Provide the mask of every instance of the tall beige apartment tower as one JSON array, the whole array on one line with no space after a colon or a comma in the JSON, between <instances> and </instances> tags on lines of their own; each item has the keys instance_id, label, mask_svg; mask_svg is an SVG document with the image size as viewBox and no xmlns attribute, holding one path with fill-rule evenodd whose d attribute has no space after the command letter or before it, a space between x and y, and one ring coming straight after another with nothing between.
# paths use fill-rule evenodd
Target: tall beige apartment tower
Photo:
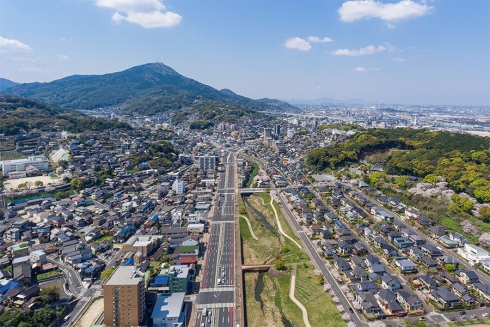
<instances>
[{"instance_id":1,"label":"tall beige apartment tower","mask_svg":"<svg viewBox=\"0 0 490 327\"><path fill-rule=\"evenodd\" d=\"M146 310L145 297L145 292L143 275L138 272L134 266L119 266L103 286L104 298L104 324L108 327L124 327L139 326L143 325Z\"/></svg>"}]
</instances>

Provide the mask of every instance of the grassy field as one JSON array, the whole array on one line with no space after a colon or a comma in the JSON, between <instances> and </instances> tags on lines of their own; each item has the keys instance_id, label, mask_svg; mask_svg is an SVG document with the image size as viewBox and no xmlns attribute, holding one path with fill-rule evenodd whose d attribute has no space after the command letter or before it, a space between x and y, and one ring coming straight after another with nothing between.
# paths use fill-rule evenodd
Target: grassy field
<instances>
[{"instance_id":1,"label":"grassy field","mask_svg":"<svg viewBox=\"0 0 490 327\"><path fill-rule=\"evenodd\" d=\"M0 160L7 160L24 159L28 157L24 155L19 152L15 151L8 151L4 152L0 152Z\"/></svg>"},{"instance_id":2,"label":"grassy field","mask_svg":"<svg viewBox=\"0 0 490 327\"><path fill-rule=\"evenodd\" d=\"M273 204L277 211L279 220L283 229L286 234L299 243L300 243L300 241L298 237L292 232L283 215L282 214L280 209L281 209L278 203L274 201Z\"/></svg>"},{"instance_id":3,"label":"grassy field","mask_svg":"<svg viewBox=\"0 0 490 327\"><path fill-rule=\"evenodd\" d=\"M42 273L37 275L37 281L40 282L40 281L48 279L54 277L60 276L62 275L60 271L56 269L57 270L48 271L50 272Z\"/></svg>"},{"instance_id":4,"label":"grassy field","mask_svg":"<svg viewBox=\"0 0 490 327\"><path fill-rule=\"evenodd\" d=\"M286 263L298 263L295 294L298 300L305 305L308 312L308 317L311 325L315 327L331 326L335 327L346 326L329 295L323 289L313 272L314 268L309 262L309 256L286 238L280 237L276 231L268 231L257 216L249 210L249 217L253 229L260 241L254 240L251 236L245 220L240 219L240 228L244 249L244 264L262 263L265 258L269 263L274 260L274 254L279 252ZM255 299L255 289L258 279L258 273L245 273L245 288L247 312L247 326L267 326L281 327L285 326L284 319L294 326L304 326L301 310L289 297L290 281L290 269L288 269L283 277L274 277L269 274L263 276L264 287L260 295L263 305ZM262 198L266 204L270 201L270 194L260 194L260 198L254 195L247 200L253 207L261 213L272 226L276 227L275 217L271 206L262 204ZM297 239L289 228L281 214L279 214L280 220L286 233L295 239ZM277 205L278 214L280 208Z\"/></svg>"},{"instance_id":5,"label":"grassy field","mask_svg":"<svg viewBox=\"0 0 490 327\"><path fill-rule=\"evenodd\" d=\"M15 143L14 138L7 138L9 139L4 139L0 140L0 150L3 151L7 150L11 150L15 149Z\"/></svg>"},{"instance_id":6,"label":"grassy field","mask_svg":"<svg viewBox=\"0 0 490 327\"><path fill-rule=\"evenodd\" d=\"M240 230L240 234L244 242L249 240L252 239L253 239L248 226L247 222L242 218L240 218L239 221Z\"/></svg>"},{"instance_id":7,"label":"grassy field","mask_svg":"<svg viewBox=\"0 0 490 327\"><path fill-rule=\"evenodd\" d=\"M253 169L248 178L246 183L245 188L250 188L253 182L253 178L258 174L259 168L258 164L251 162Z\"/></svg>"},{"instance_id":8,"label":"grassy field","mask_svg":"<svg viewBox=\"0 0 490 327\"><path fill-rule=\"evenodd\" d=\"M318 281L313 273L313 265L298 265L297 268L295 296L305 307L307 309L309 321L312 326L319 326L345 327L346 325L336 307L329 294L323 291L323 286Z\"/></svg>"},{"instance_id":9,"label":"grassy field","mask_svg":"<svg viewBox=\"0 0 490 327\"><path fill-rule=\"evenodd\" d=\"M254 294L257 281L259 277L258 273L246 273L245 276L247 315L247 326L254 327L283 327L282 317L283 313L276 304L276 297L280 303L282 299L277 289L276 279L267 274L262 276L263 285L263 289L260 295L260 297L262 304L258 301L256 301Z\"/></svg>"}]
</instances>

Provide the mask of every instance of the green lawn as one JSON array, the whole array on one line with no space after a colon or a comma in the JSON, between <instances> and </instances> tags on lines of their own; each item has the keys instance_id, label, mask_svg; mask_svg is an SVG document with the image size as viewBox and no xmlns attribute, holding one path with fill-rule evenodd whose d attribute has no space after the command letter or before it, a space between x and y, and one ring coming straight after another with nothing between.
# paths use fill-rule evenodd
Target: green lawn
<instances>
[{"instance_id":1,"label":"green lawn","mask_svg":"<svg viewBox=\"0 0 490 327\"><path fill-rule=\"evenodd\" d=\"M274 201L273 204L275 207L278 214L278 217L284 232L294 240L301 244L300 240L299 239L291 230L289 226L281 212L280 207L278 203Z\"/></svg>"},{"instance_id":2,"label":"green lawn","mask_svg":"<svg viewBox=\"0 0 490 327\"><path fill-rule=\"evenodd\" d=\"M94 241L95 244L100 244L102 241L107 240L112 243L113 241L113 236L111 235L105 235Z\"/></svg>"},{"instance_id":3,"label":"green lawn","mask_svg":"<svg viewBox=\"0 0 490 327\"><path fill-rule=\"evenodd\" d=\"M313 273L314 269L312 265L298 265L297 268L295 296L305 307L308 313L308 317L311 325L320 327L322 326L345 327L346 325L336 307L329 294L323 291L323 286L318 281Z\"/></svg>"},{"instance_id":4,"label":"green lawn","mask_svg":"<svg viewBox=\"0 0 490 327\"><path fill-rule=\"evenodd\" d=\"M245 219L243 218L239 218L240 234L243 240L246 241L252 239L252 235L251 234L247 223Z\"/></svg>"},{"instance_id":5,"label":"green lawn","mask_svg":"<svg viewBox=\"0 0 490 327\"><path fill-rule=\"evenodd\" d=\"M57 277L62 275L60 271L57 268L56 270L48 271L50 272L42 273L37 275L37 280L38 282L44 280L54 277Z\"/></svg>"},{"instance_id":6,"label":"green lawn","mask_svg":"<svg viewBox=\"0 0 490 327\"><path fill-rule=\"evenodd\" d=\"M245 188L250 188L253 182L253 178L258 174L259 168L258 164L254 163L256 162L251 162L253 169L248 178L246 184Z\"/></svg>"}]
</instances>

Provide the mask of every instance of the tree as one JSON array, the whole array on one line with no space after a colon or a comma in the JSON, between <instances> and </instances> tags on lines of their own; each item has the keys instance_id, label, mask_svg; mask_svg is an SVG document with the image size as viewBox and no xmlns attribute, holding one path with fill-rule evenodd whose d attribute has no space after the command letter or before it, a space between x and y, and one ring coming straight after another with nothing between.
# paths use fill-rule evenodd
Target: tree
<instances>
[{"instance_id":1,"label":"tree","mask_svg":"<svg viewBox=\"0 0 490 327\"><path fill-rule=\"evenodd\" d=\"M454 272L456 269L454 265L452 264L445 264L445 270L449 272Z\"/></svg>"},{"instance_id":2,"label":"tree","mask_svg":"<svg viewBox=\"0 0 490 327\"><path fill-rule=\"evenodd\" d=\"M485 205L480 208L478 212L479 213L482 220L486 221L490 219L490 206Z\"/></svg>"},{"instance_id":3,"label":"tree","mask_svg":"<svg viewBox=\"0 0 490 327\"><path fill-rule=\"evenodd\" d=\"M81 178L75 178L70 181L70 185L73 189L78 190L79 190L83 189L84 185L84 180Z\"/></svg>"},{"instance_id":4,"label":"tree","mask_svg":"<svg viewBox=\"0 0 490 327\"><path fill-rule=\"evenodd\" d=\"M34 184L36 187L40 187L43 186L43 182L40 180L36 180L34 183Z\"/></svg>"},{"instance_id":5,"label":"tree","mask_svg":"<svg viewBox=\"0 0 490 327\"><path fill-rule=\"evenodd\" d=\"M404 176L399 176L399 177L395 179L395 183L401 188L405 188L407 185L408 180L409 182L409 177L406 175L402 175Z\"/></svg>"},{"instance_id":6,"label":"tree","mask_svg":"<svg viewBox=\"0 0 490 327\"><path fill-rule=\"evenodd\" d=\"M319 283L319 284L323 284L324 280L323 275L317 275L316 278Z\"/></svg>"},{"instance_id":7,"label":"tree","mask_svg":"<svg viewBox=\"0 0 490 327\"><path fill-rule=\"evenodd\" d=\"M55 302L59 299L60 287L56 285L52 285L47 287L40 290L39 296L42 298L43 302L48 304L51 303Z\"/></svg>"},{"instance_id":8,"label":"tree","mask_svg":"<svg viewBox=\"0 0 490 327\"><path fill-rule=\"evenodd\" d=\"M279 270L277 271L285 270L286 267L285 264L284 260L280 259L274 261L274 269Z\"/></svg>"},{"instance_id":9,"label":"tree","mask_svg":"<svg viewBox=\"0 0 490 327\"><path fill-rule=\"evenodd\" d=\"M429 174L425 176L423 182L433 184L435 184L440 181L439 180L438 176L435 174Z\"/></svg>"},{"instance_id":10,"label":"tree","mask_svg":"<svg viewBox=\"0 0 490 327\"><path fill-rule=\"evenodd\" d=\"M105 269L100 275L100 277L104 282L107 281L112 274L115 270L115 268L113 267L111 268Z\"/></svg>"},{"instance_id":11,"label":"tree","mask_svg":"<svg viewBox=\"0 0 490 327\"><path fill-rule=\"evenodd\" d=\"M490 233L486 232L480 235L479 241L480 245L485 246L489 246L490 244Z\"/></svg>"}]
</instances>

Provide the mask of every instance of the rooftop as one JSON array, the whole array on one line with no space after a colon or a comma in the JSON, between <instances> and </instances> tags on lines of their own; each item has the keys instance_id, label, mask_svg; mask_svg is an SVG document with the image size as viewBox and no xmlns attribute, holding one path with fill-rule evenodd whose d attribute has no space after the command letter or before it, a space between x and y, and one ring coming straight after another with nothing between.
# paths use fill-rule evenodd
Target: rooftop
<instances>
[{"instance_id":1,"label":"rooftop","mask_svg":"<svg viewBox=\"0 0 490 327\"><path fill-rule=\"evenodd\" d=\"M135 272L136 270L134 266L119 266L107 281L104 285L136 285L143 279Z\"/></svg>"},{"instance_id":2,"label":"rooftop","mask_svg":"<svg viewBox=\"0 0 490 327\"><path fill-rule=\"evenodd\" d=\"M158 318L162 319L169 318L178 318L180 315L182 310L181 309L183 305L185 293L179 292L180 293L164 294L160 294L158 297L151 316L152 319Z\"/></svg>"}]
</instances>

